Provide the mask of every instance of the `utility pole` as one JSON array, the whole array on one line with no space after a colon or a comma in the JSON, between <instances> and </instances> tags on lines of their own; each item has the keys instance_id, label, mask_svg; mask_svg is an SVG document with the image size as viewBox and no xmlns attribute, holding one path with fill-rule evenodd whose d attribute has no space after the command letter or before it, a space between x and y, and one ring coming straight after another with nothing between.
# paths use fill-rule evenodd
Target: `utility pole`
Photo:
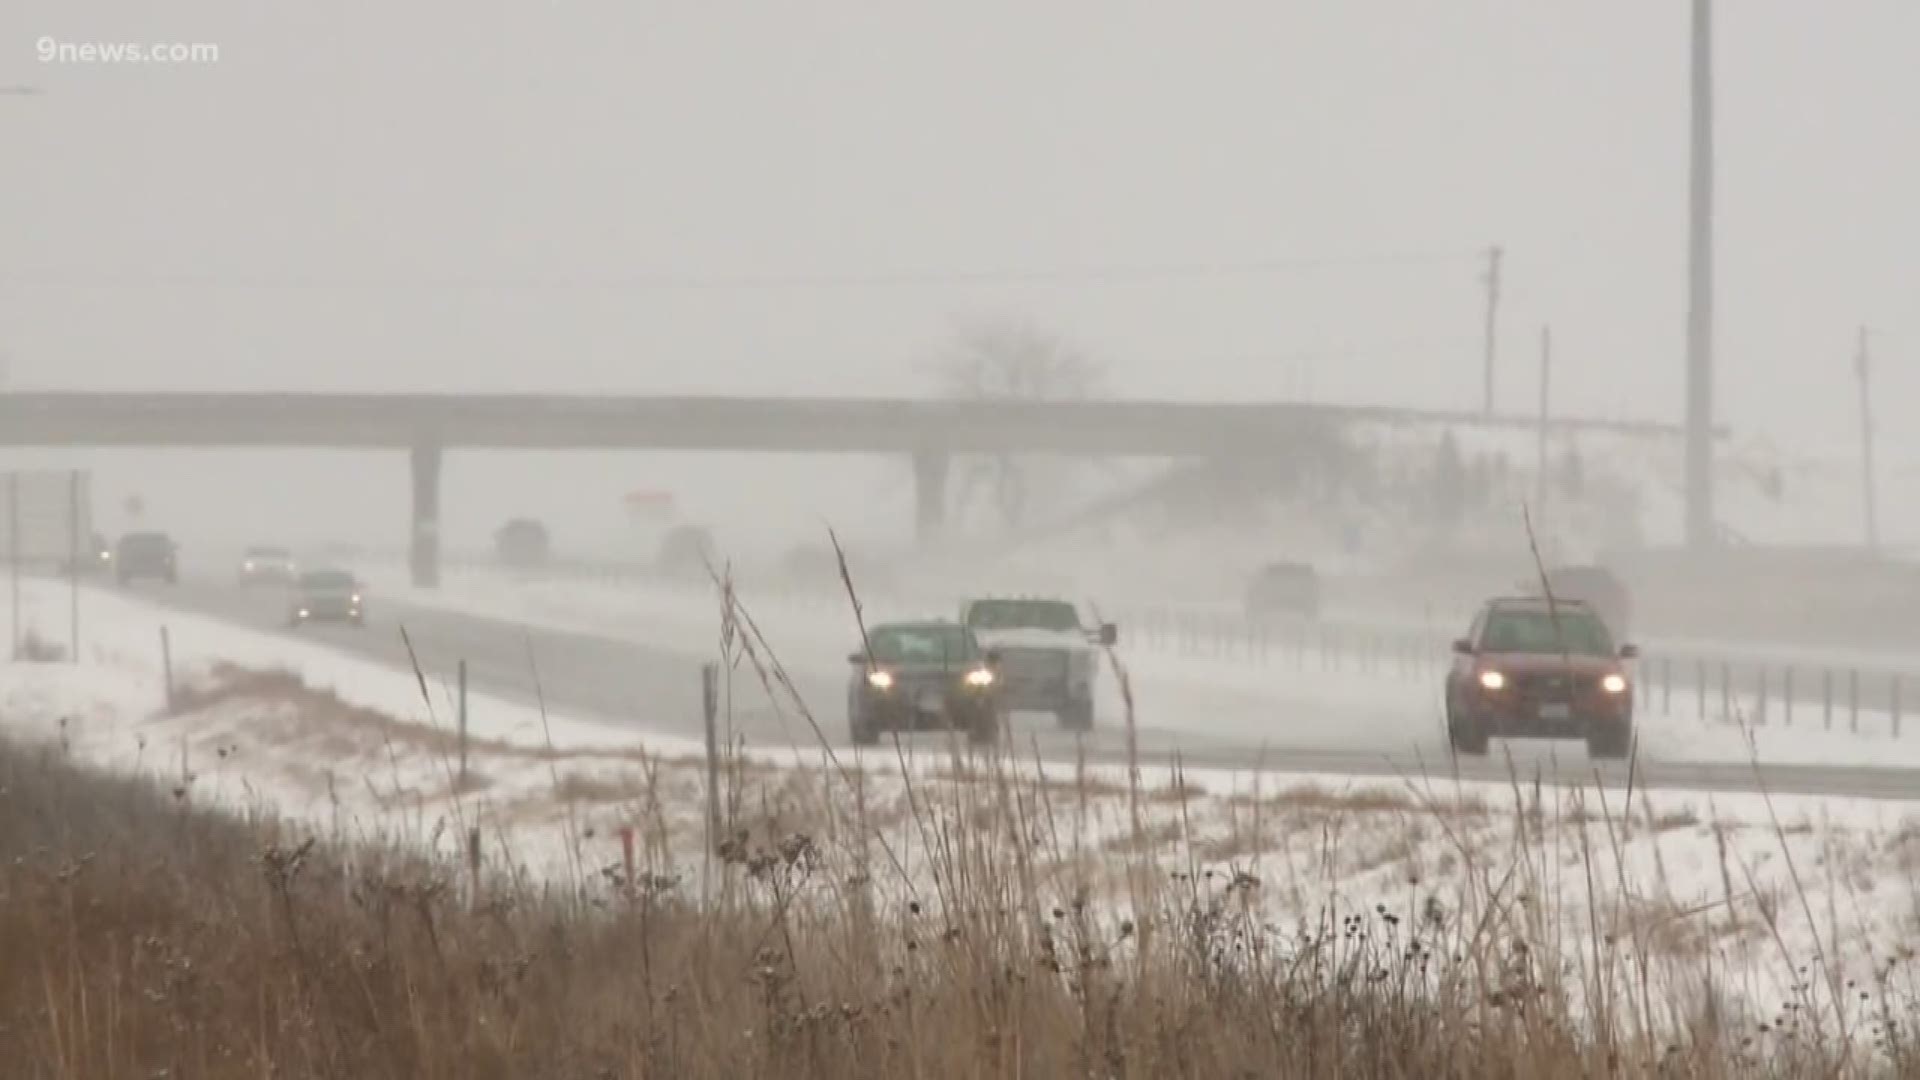
<instances>
[{"instance_id":1,"label":"utility pole","mask_svg":"<svg viewBox=\"0 0 1920 1080\"><path fill-rule=\"evenodd\" d=\"M1552 346L1551 328L1543 325L1540 334L1540 362L1537 449L1537 486L1535 502L1537 507L1544 509L1548 499L1549 479L1549 411Z\"/></svg>"},{"instance_id":2,"label":"utility pole","mask_svg":"<svg viewBox=\"0 0 1920 1080\"><path fill-rule=\"evenodd\" d=\"M1876 496L1873 417L1871 408L1869 338L1872 332L1863 325L1858 332L1855 366L1859 395L1860 424L1862 443L1862 471L1865 545L1870 553L1877 553L1879 549Z\"/></svg>"},{"instance_id":3,"label":"utility pole","mask_svg":"<svg viewBox=\"0 0 1920 1080\"><path fill-rule=\"evenodd\" d=\"M1713 146L1711 0L1692 0L1689 274L1686 400L1686 541L1689 549L1700 553L1716 545L1712 451L1713 403Z\"/></svg>"},{"instance_id":4,"label":"utility pole","mask_svg":"<svg viewBox=\"0 0 1920 1080\"><path fill-rule=\"evenodd\" d=\"M1502 248L1496 243L1485 252L1487 262L1482 277L1486 292L1485 324L1483 334L1484 361L1483 382L1483 413L1490 416L1494 412L1495 389L1495 370L1497 354L1497 322L1501 283Z\"/></svg>"}]
</instances>

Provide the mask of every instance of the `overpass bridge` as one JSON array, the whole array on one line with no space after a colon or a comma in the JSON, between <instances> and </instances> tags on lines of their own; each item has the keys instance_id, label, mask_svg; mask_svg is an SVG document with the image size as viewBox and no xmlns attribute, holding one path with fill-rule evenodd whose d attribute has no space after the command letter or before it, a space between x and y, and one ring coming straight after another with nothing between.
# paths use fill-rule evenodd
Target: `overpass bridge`
<instances>
[{"instance_id":1,"label":"overpass bridge","mask_svg":"<svg viewBox=\"0 0 1920 1080\"><path fill-rule=\"evenodd\" d=\"M916 523L924 537L940 529L949 459L954 454L996 452L1159 457L1281 457L1299 449L1303 440L1344 427L1369 426L1542 430L1540 416L1279 402L1219 403L1135 400L1033 401L494 394L150 393L24 392L0 394L0 447L249 447L404 450L411 456L413 501L411 565L416 584L438 583L441 457L448 449L677 450L905 454L916 464ZM1676 423L1568 418L1545 419L1548 432L1591 432L1654 438L1681 437Z\"/></svg>"}]
</instances>

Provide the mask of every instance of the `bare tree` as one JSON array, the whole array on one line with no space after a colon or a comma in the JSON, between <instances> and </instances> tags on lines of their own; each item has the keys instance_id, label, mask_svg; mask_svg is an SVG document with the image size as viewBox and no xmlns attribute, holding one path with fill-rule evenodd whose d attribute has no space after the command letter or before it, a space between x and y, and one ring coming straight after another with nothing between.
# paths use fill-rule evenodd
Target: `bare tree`
<instances>
[{"instance_id":1,"label":"bare tree","mask_svg":"<svg viewBox=\"0 0 1920 1080\"><path fill-rule=\"evenodd\" d=\"M988 401L1080 400L1097 396L1104 387L1104 369L1075 345L1027 320L1004 317L963 321L950 345L936 358L935 373L942 394L953 398ZM962 513L984 493L1003 524L1016 527L1025 521L1030 504L1061 494L1071 472L1068 463L1009 453L977 455L956 463L955 509Z\"/></svg>"}]
</instances>

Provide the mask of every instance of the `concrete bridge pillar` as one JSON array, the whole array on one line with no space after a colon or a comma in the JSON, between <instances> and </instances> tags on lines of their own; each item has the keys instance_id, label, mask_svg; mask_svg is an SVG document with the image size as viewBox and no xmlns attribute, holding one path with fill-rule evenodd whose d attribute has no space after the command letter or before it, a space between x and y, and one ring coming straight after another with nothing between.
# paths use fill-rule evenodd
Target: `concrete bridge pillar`
<instances>
[{"instance_id":1,"label":"concrete bridge pillar","mask_svg":"<svg viewBox=\"0 0 1920 1080\"><path fill-rule=\"evenodd\" d=\"M915 480L915 512L916 540L922 548L936 543L944 532L949 468L949 457L945 452L931 451L918 451L913 456Z\"/></svg>"},{"instance_id":2,"label":"concrete bridge pillar","mask_svg":"<svg viewBox=\"0 0 1920 1080\"><path fill-rule=\"evenodd\" d=\"M412 582L416 587L437 588L440 580L440 490L442 450L437 444L416 445L411 451L412 503L410 550L410 565Z\"/></svg>"}]
</instances>

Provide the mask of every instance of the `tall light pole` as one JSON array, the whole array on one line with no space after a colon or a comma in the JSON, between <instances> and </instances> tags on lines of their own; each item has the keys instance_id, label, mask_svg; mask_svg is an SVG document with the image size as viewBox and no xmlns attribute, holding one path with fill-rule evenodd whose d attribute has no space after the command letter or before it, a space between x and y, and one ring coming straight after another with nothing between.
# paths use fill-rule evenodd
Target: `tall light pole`
<instances>
[{"instance_id":1,"label":"tall light pole","mask_svg":"<svg viewBox=\"0 0 1920 1080\"><path fill-rule=\"evenodd\" d=\"M1552 353L1552 335L1550 326L1542 326L1540 333L1539 358L1539 396L1537 422L1537 452L1536 503L1543 513L1548 500L1549 488L1549 420Z\"/></svg>"},{"instance_id":2,"label":"tall light pole","mask_svg":"<svg viewBox=\"0 0 1920 1080\"><path fill-rule=\"evenodd\" d=\"M1711 0L1692 0L1689 281L1686 400L1686 540L1688 548L1697 552L1713 547L1717 540L1714 507L1712 446L1713 406L1713 148Z\"/></svg>"},{"instance_id":3,"label":"tall light pole","mask_svg":"<svg viewBox=\"0 0 1920 1080\"><path fill-rule=\"evenodd\" d=\"M1483 336L1483 413L1491 417L1495 406L1495 371L1497 352L1498 313L1501 290L1501 263L1504 249L1495 244L1485 251L1486 265L1482 275L1482 283L1485 288L1485 318Z\"/></svg>"},{"instance_id":4,"label":"tall light pole","mask_svg":"<svg viewBox=\"0 0 1920 1080\"><path fill-rule=\"evenodd\" d=\"M1862 442L1862 464L1864 541L1869 553L1877 553L1879 548L1874 447L1873 413L1871 408L1869 343L1874 331L1863 325L1858 331L1855 359L1855 367L1859 399L1859 419Z\"/></svg>"}]
</instances>

